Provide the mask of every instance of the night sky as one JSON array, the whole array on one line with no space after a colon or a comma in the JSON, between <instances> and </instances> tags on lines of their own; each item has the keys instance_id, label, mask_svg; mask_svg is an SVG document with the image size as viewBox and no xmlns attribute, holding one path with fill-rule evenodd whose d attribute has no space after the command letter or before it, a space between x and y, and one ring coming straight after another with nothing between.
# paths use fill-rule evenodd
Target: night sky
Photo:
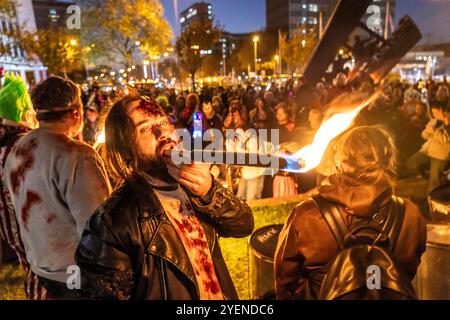
<instances>
[{"instance_id":1,"label":"night sky","mask_svg":"<svg viewBox=\"0 0 450 320\"><path fill-rule=\"evenodd\" d=\"M423 41L439 42L444 41L450 41L450 0L397 0L396 19L407 14L412 17L422 31L423 35ZM212 0L204 2L212 3L213 13L228 32L249 32L259 30L265 27L265 0ZM193 3L200 1L198 0L160 0L165 9L165 15L177 34L179 33L179 23L175 23L174 2L178 1L178 12L182 11Z\"/></svg>"}]
</instances>

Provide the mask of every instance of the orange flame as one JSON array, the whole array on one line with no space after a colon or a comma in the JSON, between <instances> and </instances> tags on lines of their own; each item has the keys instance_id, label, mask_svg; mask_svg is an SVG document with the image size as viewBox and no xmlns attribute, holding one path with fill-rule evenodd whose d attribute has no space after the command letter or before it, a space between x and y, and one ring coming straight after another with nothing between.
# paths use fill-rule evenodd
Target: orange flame
<instances>
[{"instance_id":1,"label":"orange flame","mask_svg":"<svg viewBox=\"0 0 450 320\"><path fill-rule=\"evenodd\" d=\"M305 146L294 154L293 157L298 159L302 166L301 172L307 172L313 169L319 165L326 150L330 142L336 137L348 129L360 111L378 98L379 94L376 93L355 107L350 107L341 101L334 103L329 107L335 110L343 109L342 106L345 105L346 109L351 108L350 111L346 112L337 113L333 115L320 126L314 137L312 144Z\"/></svg>"}]
</instances>

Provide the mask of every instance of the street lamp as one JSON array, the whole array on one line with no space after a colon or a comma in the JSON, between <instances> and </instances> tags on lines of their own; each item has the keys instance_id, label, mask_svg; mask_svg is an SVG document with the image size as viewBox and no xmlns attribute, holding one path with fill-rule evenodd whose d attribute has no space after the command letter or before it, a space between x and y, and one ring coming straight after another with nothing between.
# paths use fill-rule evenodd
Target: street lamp
<instances>
[{"instance_id":1,"label":"street lamp","mask_svg":"<svg viewBox=\"0 0 450 320\"><path fill-rule=\"evenodd\" d=\"M255 75L257 72L257 44L259 40L259 37L258 36L254 36L253 38L254 46L254 53L255 69Z\"/></svg>"},{"instance_id":2,"label":"street lamp","mask_svg":"<svg viewBox=\"0 0 450 320\"><path fill-rule=\"evenodd\" d=\"M147 68L150 63L148 60L144 60L143 62L143 66L144 78L147 79L148 79L148 73Z\"/></svg>"}]
</instances>

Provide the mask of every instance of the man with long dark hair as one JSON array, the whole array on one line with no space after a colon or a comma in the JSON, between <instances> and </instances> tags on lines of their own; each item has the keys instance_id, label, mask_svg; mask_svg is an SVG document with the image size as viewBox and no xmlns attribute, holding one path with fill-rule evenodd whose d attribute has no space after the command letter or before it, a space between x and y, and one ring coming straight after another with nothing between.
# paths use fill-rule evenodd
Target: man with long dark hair
<instances>
[{"instance_id":1,"label":"man with long dark hair","mask_svg":"<svg viewBox=\"0 0 450 320\"><path fill-rule=\"evenodd\" d=\"M118 187L111 197L99 208L86 227L76 254L76 260L81 269L82 289L89 298L118 299L237 299L237 295L220 250L218 237L244 237L252 232L254 224L251 211L244 201L240 200L211 177L208 165L198 164L175 166L171 160L170 153L176 143L175 130L159 105L150 98L130 95L115 104L110 111L105 123L106 149L108 168Z\"/></svg>"}]
</instances>

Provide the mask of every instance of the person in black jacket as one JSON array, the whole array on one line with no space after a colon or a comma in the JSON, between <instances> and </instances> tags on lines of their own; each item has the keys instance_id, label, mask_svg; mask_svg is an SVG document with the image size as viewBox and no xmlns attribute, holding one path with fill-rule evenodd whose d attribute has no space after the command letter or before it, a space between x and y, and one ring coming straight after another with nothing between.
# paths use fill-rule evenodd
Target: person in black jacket
<instances>
[{"instance_id":1,"label":"person in black jacket","mask_svg":"<svg viewBox=\"0 0 450 320\"><path fill-rule=\"evenodd\" d=\"M254 223L251 210L243 200L239 199L213 179L209 171L209 165L197 164L175 166L170 157L170 150L176 145L172 138L175 130L159 106L147 97L128 96L115 104L107 116L105 127L108 169L111 175L121 185L96 212L86 226L76 253L76 261L81 270L81 290L86 298L101 299L168 299L172 300L209 299L239 299L221 253L218 237L244 237L252 233Z\"/></svg>"}]
</instances>

